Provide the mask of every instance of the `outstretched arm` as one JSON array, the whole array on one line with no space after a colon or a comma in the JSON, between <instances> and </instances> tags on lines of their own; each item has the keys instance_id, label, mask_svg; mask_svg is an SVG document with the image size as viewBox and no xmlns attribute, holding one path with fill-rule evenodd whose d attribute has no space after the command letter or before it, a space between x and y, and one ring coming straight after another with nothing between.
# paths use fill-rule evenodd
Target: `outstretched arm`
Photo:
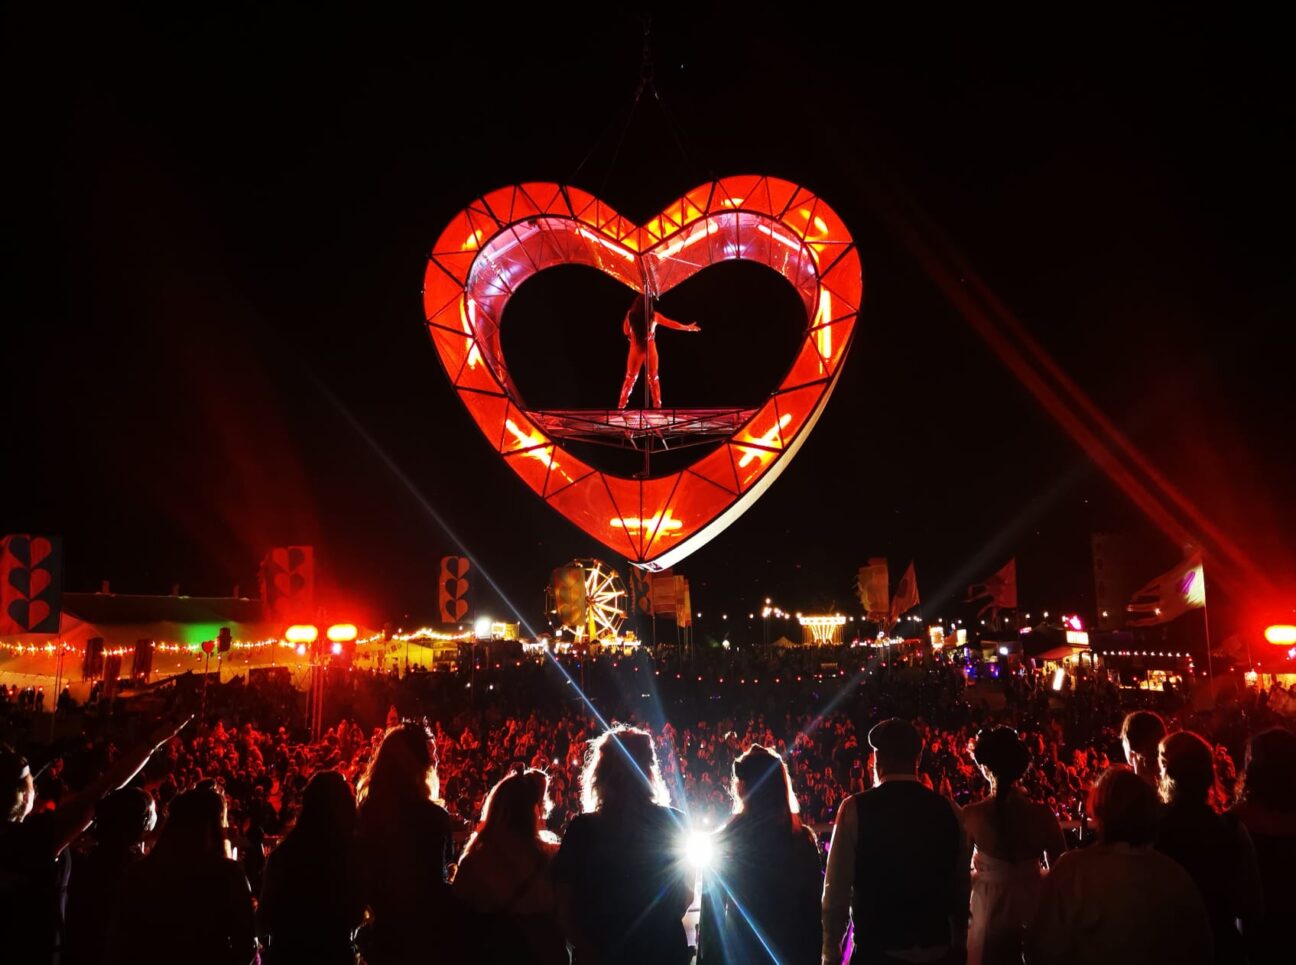
<instances>
[{"instance_id":1,"label":"outstretched arm","mask_svg":"<svg viewBox=\"0 0 1296 965\"><path fill-rule=\"evenodd\" d=\"M657 311L654 315L655 320L658 324L668 328L683 331L697 332L701 330L699 325L695 322L686 324L670 318Z\"/></svg>"},{"instance_id":2,"label":"outstretched arm","mask_svg":"<svg viewBox=\"0 0 1296 965\"><path fill-rule=\"evenodd\" d=\"M177 721L169 721L162 724L140 745L127 752L77 795L60 805L53 814L53 824L55 831L56 852L61 852L88 828L94 816L95 805L104 795L127 785L146 764L154 752L176 735L192 717Z\"/></svg>"}]
</instances>

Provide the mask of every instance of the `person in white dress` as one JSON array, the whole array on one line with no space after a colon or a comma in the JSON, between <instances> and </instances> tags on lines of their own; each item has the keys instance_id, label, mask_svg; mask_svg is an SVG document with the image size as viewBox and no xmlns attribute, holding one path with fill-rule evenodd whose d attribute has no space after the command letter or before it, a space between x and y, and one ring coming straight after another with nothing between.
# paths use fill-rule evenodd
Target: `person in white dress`
<instances>
[{"instance_id":1,"label":"person in white dress","mask_svg":"<svg viewBox=\"0 0 1296 965\"><path fill-rule=\"evenodd\" d=\"M1043 872L1065 849L1065 839L1056 818L1046 805L1033 802L1016 785L1030 764L1029 751L1014 730L1006 727L997 727L978 734L973 757L990 784L990 796L966 807L962 811L965 832L974 848L972 862L971 916L968 941L968 965L1018 964L1022 963L1024 930L1036 912Z\"/></svg>"}]
</instances>

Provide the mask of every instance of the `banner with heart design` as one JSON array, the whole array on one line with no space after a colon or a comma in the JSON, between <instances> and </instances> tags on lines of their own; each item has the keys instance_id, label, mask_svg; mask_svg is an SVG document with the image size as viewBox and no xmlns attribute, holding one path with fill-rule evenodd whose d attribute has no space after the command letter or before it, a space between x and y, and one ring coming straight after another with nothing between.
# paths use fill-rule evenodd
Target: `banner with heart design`
<instances>
[{"instance_id":1,"label":"banner with heart design","mask_svg":"<svg viewBox=\"0 0 1296 965\"><path fill-rule=\"evenodd\" d=\"M469 595L470 586L467 578L471 565L468 558L460 556L446 556L441 559L438 580L438 610L441 623L446 624L457 623L465 619L470 610Z\"/></svg>"},{"instance_id":2,"label":"banner with heart design","mask_svg":"<svg viewBox=\"0 0 1296 965\"><path fill-rule=\"evenodd\" d=\"M769 176L736 176L705 184L683 195L642 226L631 223L599 199L577 188L549 183L529 183L500 189L478 198L450 222L431 253L425 274L424 306L431 339L459 397L495 451L530 488L577 527L637 565L654 571L668 568L716 536L752 505L786 467L817 421L836 384L852 340L863 290L861 266L853 240L839 216L809 189ZM502 349L499 328L505 306L518 286L535 273L561 264L592 265L635 290L659 296L710 265L731 260L750 260L774 269L797 290L806 313L804 336L778 389L722 442L687 468L655 478L627 478L589 466L540 428L511 379Z\"/></svg>"},{"instance_id":3,"label":"banner with heart design","mask_svg":"<svg viewBox=\"0 0 1296 965\"><path fill-rule=\"evenodd\" d=\"M290 546L273 548L261 563L259 577L263 606L267 620L290 623L309 622L315 619L315 557L313 546Z\"/></svg>"},{"instance_id":4,"label":"banner with heart design","mask_svg":"<svg viewBox=\"0 0 1296 965\"><path fill-rule=\"evenodd\" d=\"M0 635L33 634L57 634L60 630L62 578L62 546L60 538L14 534L0 539Z\"/></svg>"}]
</instances>

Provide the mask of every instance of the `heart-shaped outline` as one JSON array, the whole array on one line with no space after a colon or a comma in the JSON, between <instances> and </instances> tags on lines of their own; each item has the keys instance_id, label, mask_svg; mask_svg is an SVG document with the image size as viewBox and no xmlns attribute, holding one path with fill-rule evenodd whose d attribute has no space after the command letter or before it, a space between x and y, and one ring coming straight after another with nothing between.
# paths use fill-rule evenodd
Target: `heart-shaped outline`
<instances>
[{"instance_id":1,"label":"heart-shaped outline","mask_svg":"<svg viewBox=\"0 0 1296 965\"><path fill-rule=\"evenodd\" d=\"M836 212L807 189L780 179L746 174L722 179L691 190L642 226L635 225L582 189L550 183L529 183L500 189L480 197L452 219L429 256L424 282L424 308L432 340L461 400L496 451L535 492L582 530L639 566L653 571L670 567L720 533L752 505L789 463L815 424L835 386L852 339L863 290L862 272L854 241ZM641 481L588 467L542 431L530 417L504 361L498 330L504 306L520 283L541 270L565 263L594 266L634 289L660 295L711 263L739 259L757 261L781 273L800 293L808 318L803 342L778 390L718 447L684 470Z\"/></svg>"}]
</instances>

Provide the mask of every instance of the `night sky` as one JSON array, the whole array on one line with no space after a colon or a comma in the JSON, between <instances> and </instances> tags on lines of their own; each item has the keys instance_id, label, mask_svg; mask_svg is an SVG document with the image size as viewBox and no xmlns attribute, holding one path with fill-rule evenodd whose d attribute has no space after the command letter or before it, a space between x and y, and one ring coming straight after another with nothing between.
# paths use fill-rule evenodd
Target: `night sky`
<instances>
[{"instance_id":1,"label":"night sky","mask_svg":"<svg viewBox=\"0 0 1296 965\"><path fill-rule=\"evenodd\" d=\"M684 564L704 634L770 596L786 609L851 608L854 570L871 555L889 556L894 577L914 558L927 616L956 616L967 585L1017 556L1023 607L1092 610L1091 532L1140 530L1168 563L1179 549L1157 533L995 356L897 234L879 199L906 196L1111 419L1273 583L1264 589L1237 573L1218 599L1222 622L1293 601L1293 359L1287 334L1295 306L1293 63L1277 25L1209 20L987 20L981 11L903 20L835 15L801 25L795 6L723 5L724 13L658 11L653 20L655 80L669 114L647 97L631 115L643 36L637 15L511 15L495 4L452 18L432 9L360 21L314 10L120 18L27 5L3 22L6 167L3 311L6 432L0 463L0 531L63 535L68 589L202 593L255 592L256 565L268 546L312 542L339 603L378 623L432 618L438 557L466 549L537 626L548 571L571 557L609 554L537 500L493 454L455 398L425 331L420 295L426 253L450 218L481 192L530 179L572 182L639 220L713 175L763 172L810 186L845 218L861 249L867 288L856 340L837 391L801 453L755 508ZM671 295L663 310L703 324L702 335L661 335L663 385L668 404L755 402L778 382L797 334L787 288L761 268L716 267ZM568 268L529 281L505 316L504 343L520 386L548 406L603 406L615 400L626 345L618 330L630 294L591 270ZM505 607L479 582L479 612L502 615Z\"/></svg>"}]
</instances>

